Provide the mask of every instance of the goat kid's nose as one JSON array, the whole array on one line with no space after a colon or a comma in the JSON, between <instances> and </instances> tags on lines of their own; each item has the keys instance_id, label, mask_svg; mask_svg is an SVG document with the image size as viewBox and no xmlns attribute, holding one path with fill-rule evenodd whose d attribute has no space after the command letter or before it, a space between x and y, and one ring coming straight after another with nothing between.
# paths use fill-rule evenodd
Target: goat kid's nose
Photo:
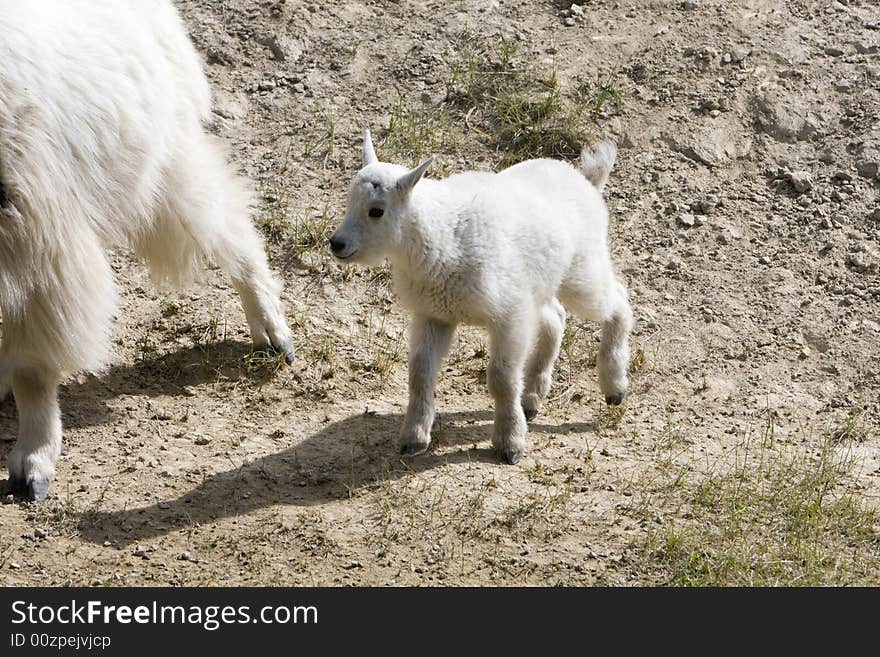
<instances>
[{"instance_id":1,"label":"goat kid's nose","mask_svg":"<svg viewBox=\"0 0 880 657\"><path fill-rule=\"evenodd\" d=\"M338 253L345 249L345 241L332 235L329 241L330 248L333 253Z\"/></svg>"}]
</instances>

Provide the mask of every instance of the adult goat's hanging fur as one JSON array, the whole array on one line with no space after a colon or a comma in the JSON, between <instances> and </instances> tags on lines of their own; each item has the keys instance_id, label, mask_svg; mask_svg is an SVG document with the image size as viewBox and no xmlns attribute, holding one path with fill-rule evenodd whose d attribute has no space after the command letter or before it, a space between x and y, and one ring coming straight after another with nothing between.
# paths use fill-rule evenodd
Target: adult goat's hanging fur
<instances>
[{"instance_id":1,"label":"adult goat's hanging fur","mask_svg":"<svg viewBox=\"0 0 880 657\"><path fill-rule=\"evenodd\" d=\"M130 246L148 262L157 280L187 281L207 258L227 271L240 295L254 342L260 347L277 349L292 358L292 339L279 302L280 286L269 270L262 239L250 221L251 192L247 183L233 171L219 142L203 129L211 111L210 90L199 60L171 0L42 0L23 7L20 0L0 0L0 310L3 320L0 353L0 395L12 388L19 415L19 438L10 455L6 491L38 498L45 496L61 446L61 426L56 387L66 373L99 369L108 361L112 321L117 308L117 293L106 249L119 245Z\"/></svg>"}]
</instances>

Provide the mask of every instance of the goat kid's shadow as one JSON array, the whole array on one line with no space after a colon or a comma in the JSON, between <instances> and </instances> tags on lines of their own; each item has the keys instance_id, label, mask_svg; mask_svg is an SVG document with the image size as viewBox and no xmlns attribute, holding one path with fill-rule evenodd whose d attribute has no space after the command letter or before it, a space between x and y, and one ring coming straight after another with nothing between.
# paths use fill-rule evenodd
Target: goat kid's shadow
<instances>
[{"instance_id":1,"label":"goat kid's shadow","mask_svg":"<svg viewBox=\"0 0 880 657\"><path fill-rule=\"evenodd\" d=\"M501 464L490 447L476 448L475 444L491 440L492 414L488 412L443 413L435 426L433 447L428 453L405 459L397 455L395 447L403 416L396 414L389 415L359 414L334 423L287 450L266 456L209 477L195 489L173 500L159 502L146 508L87 512L78 527L82 537L95 544L108 540L122 546L156 537L188 526L213 522L226 517L244 515L261 508L277 505L307 507L347 498L357 490L382 481L395 480L451 463L483 462L496 464L500 468L515 467ZM535 423L530 425L530 433L578 431L585 432L594 429L592 424L579 423L551 426ZM447 446L472 444L472 448L438 454L433 451L436 445Z\"/></svg>"}]
</instances>

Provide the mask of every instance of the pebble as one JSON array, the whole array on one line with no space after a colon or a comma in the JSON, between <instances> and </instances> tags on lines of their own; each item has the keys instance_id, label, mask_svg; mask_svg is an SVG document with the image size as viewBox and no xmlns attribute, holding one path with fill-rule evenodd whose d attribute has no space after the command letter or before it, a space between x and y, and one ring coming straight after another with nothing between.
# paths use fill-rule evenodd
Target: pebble
<instances>
[{"instance_id":1,"label":"pebble","mask_svg":"<svg viewBox=\"0 0 880 657\"><path fill-rule=\"evenodd\" d=\"M573 17L569 16L564 19L564 25L568 27L573 27L576 25L576 21Z\"/></svg>"},{"instance_id":2,"label":"pebble","mask_svg":"<svg viewBox=\"0 0 880 657\"><path fill-rule=\"evenodd\" d=\"M184 561L192 561L192 557L190 552L186 551L183 551L178 557L179 560Z\"/></svg>"},{"instance_id":3,"label":"pebble","mask_svg":"<svg viewBox=\"0 0 880 657\"><path fill-rule=\"evenodd\" d=\"M201 435L197 435L194 439L194 443L197 445L207 445L211 442L211 438L207 436Z\"/></svg>"},{"instance_id":4,"label":"pebble","mask_svg":"<svg viewBox=\"0 0 880 657\"><path fill-rule=\"evenodd\" d=\"M695 216L689 213L684 213L678 216L678 222L681 226L688 227L693 227L695 224Z\"/></svg>"},{"instance_id":5,"label":"pebble","mask_svg":"<svg viewBox=\"0 0 880 657\"><path fill-rule=\"evenodd\" d=\"M880 172L880 162L866 159L867 160L862 160L856 163L856 168L860 176L870 179L878 177L878 172Z\"/></svg>"},{"instance_id":6,"label":"pebble","mask_svg":"<svg viewBox=\"0 0 880 657\"><path fill-rule=\"evenodd\" d=\"M35 528L34 534L35 538L40 539L46 538L47 534L46 530L41 528L37 528L36 530Z\"/></svg>"},{"instance_id":7,"label":"pebble","mask_svg":"<svg viewBox=\"0 0 880 657\"><path fill-rule=\"evenodd\" d=\"M869 265L860 253L850 253L847 257L847 265L858 272L865 272L869 270Z\"/></svg>"},{"instance_id":8,"label":"pebble","mask_svg":"<svg viewBox=\"0 0 880 657\"><path fill-rule=\"evenodd\" d=\"M704 199L700 200L698 206L700 211L704 214L712 214L716 209L720 203L719 197L714 195L710 195Z\"/></svg>"},{"instance_id":9,"label":"pebble","mask_svg":"<svg viewBox=\"0 0 880 657\"><path fill-rule=\"evenodd\" d=\"M813 188L813 182L811 174L806 171L795 171L788 174L789 179L796 192L801 194L806 192Z\"/></svg>"}]
</instances>

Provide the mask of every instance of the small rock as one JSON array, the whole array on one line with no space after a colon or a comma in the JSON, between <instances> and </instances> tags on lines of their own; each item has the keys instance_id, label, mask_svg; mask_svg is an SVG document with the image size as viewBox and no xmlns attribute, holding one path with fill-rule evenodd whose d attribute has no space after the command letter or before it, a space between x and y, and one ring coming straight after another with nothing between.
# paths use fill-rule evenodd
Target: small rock
<instances>
[{"instance_id":1,"label":"small rock","mask_svg":"<svg viewBox=\"0 0 880 657\"><path fill-rule=\"evenodd\" d=\"M735 47L730 50L731 61L737 64L741 63L750 53L750 49L743 47Z\"/></svg>"},{"instance_id":2,"label":"small rock","mask_svg":"<svg viewBox=\"0 0 880 657\"><path fill-rule=\"evenodd\" d=\"M808 359L811 355L811 351L808 347L804 346L798 353L798 357L800 360L804 360Z\"/></svg>"},{"instance_id":3,"label":"small rock","mask_svg":"<svg viewBox=\"0 0 880 657\"><path fill-rule=\"evenodd\" d=\"M720 198L714 195L710 195L704 199L700 200L698 206L700 211L704 214L712 214L716 209L720 203Z\"/></svg>"},{"instance_id":4,"label":"small rock","mask_svg":"<svg viewBox=\"0 0 880 657\"><path fill-rule=\"evenodd\" d=\"M19 563L15 562L10 562L9 566L11 570L12 569L16 570L21 568L21 566Z\"/></svg>"},{"instance_id":5,"label":"small rock","mask_svg":"<svg viewBox=\"0 0 880 657\"><path fill-rule=\"evenodd\" d=\"M678 222L680 226L687 227L693 227L695 224L695 216L689 213L684 213L678 216Z\"/></svg>"},{"instance_id":6,"label":"small rock","mask_svg":"<svg viewBox=\"0 0 880 657\"><path fill-rule=\"evenodd\" d=\"M184 551L178 556L178 560L185 561L192 561L192 557L190 552L186 551Z\"/></svg>"},{"instance_id":7,"label":"small rock","mask_svg":"<svg viewBox=\"0 0 880 657\"><path fill-rule=\"evenodd\" d=\"M828 46L823 49L824 53L830 56L834 56L835 57L843 55L844 51L840 48L836 46Z\"/></svg>"},{"instance_id":8,"label":"small rock","mask_svg":"<svg viewBox=\"0 0 880 657\"><path fill-rule=\"evenodd\" d=\"M207 436L201 435L197 435L194 439L194 443L201 446L210 444L211 438Z\"/></svg>"},{"instance_id":9,"label":"small rock","mask_svg":"<svg viewBox=\"0 0 880 657\"><path fill-rule=\"evenodd\" d=\"M865 159L857 162L856 164L856 168L860 176L870 179L878 177L878 172L880 172L880 161Z\"/></svg>"},{"instance_id":10,"label":"small rock","mask_svg":"<svg viewBox=\"0 0 880 657\"><path fill-rule=\"evenodd\" d=\"M812 189L813 185L812 177L810 173L806 171L797 171L788 173L788 177L796 192L800 194L804 193Z\"/></svg>"},{"instance_id":11,"label":"small rock","mask_svg":"<svg viewBox=\"0 0 880 657\"><path fill-rule=\"evenodd\" d=\"M576 21L573 17L569 16L564 19L564 25L568 27L573 27L576 25Z\"/></svg>"},{"instance_id":12,"label":"small rock","mask_svg":"<svg viewBox=\"0 0 880 657\"><path fill-rule=\"evenodd\" d=\"M46 530L41 528L37 528L36 530L35 528L34 534L35 538L40 539L46 538L47 534Z\"/></svg>"},{"instance_id":13,"label":"small rock","mask_svg":"<svg viewBox=\"0 0 880 657\"><path fill-rule=\"evenodd\" d=\"M850 253L847 257L847 265L857 272L863 273L869 270L869 265L861 253Z\"/></svg>"},{"instance_id":14,"label":"small rock","mask_svg":"<svg viewBox=\"0 0 880 657\"><path fill-rule=\"evenodd\" d=\"M876 222L880 222L880 207L878 207L869 215L869 219L870 219Z\"/></svg>"}]
</instances>

